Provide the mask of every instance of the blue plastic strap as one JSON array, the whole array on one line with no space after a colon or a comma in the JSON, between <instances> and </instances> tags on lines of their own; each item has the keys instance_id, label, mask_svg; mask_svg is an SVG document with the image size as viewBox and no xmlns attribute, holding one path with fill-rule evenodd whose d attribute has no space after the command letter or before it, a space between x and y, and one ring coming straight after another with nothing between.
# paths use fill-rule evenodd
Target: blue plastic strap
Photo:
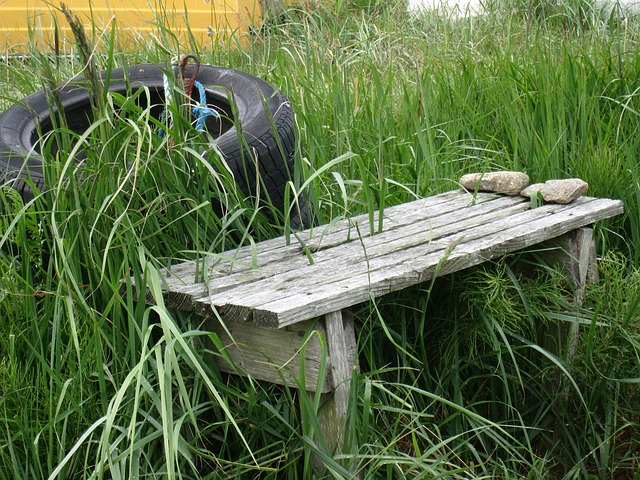
<instances>
[{"instance_id":1,"label":"blue plastic strap","mask_svg":"<svg viewBox=\"0 0 640 480\"><path fill-rule=\"evenodd\" d=\"M219 113L215 110L207 106L206 95L206 91L203 85L199 82L195 80L194 85L198 90L199 94L199 101L196 105L192 107L192 113L196 119L195 128L197 131L204 132L206 129L206 120L210 115L219 120L220 116ZM167 119L167 110L166 106L162 113L160 121L164 124ZM161 139L165 133L163 129L158 129L158 135ZM170 92L167 95L167 104L170 100ZM170 91L166 86L165 91L166 92Z\"/></svg>"},{"instance_id":2,"label":"blue plastic strap","mask_svg":"<svg viewBox=\"0 0 640 480\"><path fill-rule=\"evenodd\" d=\"M217 119L221 117L220 116L217 111L207 106L206 93L204 86L199 82L195 80L194 85L199 91L200 100L198 104L192 107L192 111L196 119L195 129L198 131L206 131L206 120L210 115Z\"/></svg>"}]
</instances>

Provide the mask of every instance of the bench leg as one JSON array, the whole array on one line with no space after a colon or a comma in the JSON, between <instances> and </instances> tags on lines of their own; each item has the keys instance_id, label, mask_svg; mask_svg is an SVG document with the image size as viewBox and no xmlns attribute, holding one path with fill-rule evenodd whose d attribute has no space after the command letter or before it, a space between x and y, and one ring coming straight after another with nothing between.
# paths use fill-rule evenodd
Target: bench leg
<instances>
[{"instance_id":1,"label":"bench leg","mask_svg":"<svg viewBox=\"0 0 640 480\"><path fill-rule=\"evenodd\" d=\"M330 358L330 370L335 388L334 392L323 394L321 406L318 416L319 424L328 447L331 452L342 453L347 425L347 418L351 380L354 366L348 359L348 344L355 344L355 336L352 317L348 314L344 315L341 311L326 314L325 321L328 354Z\"/></svg>"},{"instance_id":2,"label":"bench leg","mask_svg":"<svg viewBox=\"0 0 640 480\"><path fill-rule=\"evenodd\" d=\"M574 287L576 304L579 305L583 304L585 289L587 284L597 282L598 273L597 269L595 244L592 228L585 227L570 232L559 238L557 242L561 249L561 253L558 258L559 261L569 274Z\"/></svg>"},{"instance_id":3,"label":"bench leg","mask_svg":"<svg viewBox=\"0 0 640 480\"><path fill-rule=\"evenodd\" d=\"M350 398L352 394L351 389L352 374L358 367L356 341L353 320L352 316L347 312L336 311L326 315L323 321L327 346L328 366L327 376L332 378L330 382L334 390L320 394L320 402L317 417L320 432L329 453L335 455L357 453L357 440L349 437L349 432L354 430L348 428L349 415L348 414ZM312 456L312 463L315 470L321 471L326 468L320 457ZM359 478L358 474L354 473L351 478ZM317 393L308 392L312 398Z\"/></svg>"},{"instance_id":4,"label":"bench leg","mask_svg":"<svg viewBox=\"0 0 640 480\"><path fill-rule=\"evenodd\" d=\"M595 244L592 228L582 228L568 234L572 236L571 242L575 250L572 254L571 267L571 278L573 283L575 294L575 302L577 306L581 306L584 300L584 296L587 284L597 282L598 275ZM568 336L567 358L572 359L576 352L578 346L579 334L579 326L576 322L570 325Z\"/></svg>"},{"instance_id":5,"label":"bench leg","mask_svg":"<svg viewBox=\"0 0 640 480\"><path fill-rule=\"evenodd\" d=\"M592 228L584 227L570 232L553 241L553 245L560 248L554 251L552 260L561 265L570 278L574 288L574 301L577 306L581 306L584 300L585 289L588 284L598 282L598 276L595 243ZM576 352L579 336L579 327L577 323L573 323L568 328L561 331L560 345L557 346L554 353L559 354L563 351L562 344L566 347L566 358L570 361Z\"/></svg>"}]
</instances>

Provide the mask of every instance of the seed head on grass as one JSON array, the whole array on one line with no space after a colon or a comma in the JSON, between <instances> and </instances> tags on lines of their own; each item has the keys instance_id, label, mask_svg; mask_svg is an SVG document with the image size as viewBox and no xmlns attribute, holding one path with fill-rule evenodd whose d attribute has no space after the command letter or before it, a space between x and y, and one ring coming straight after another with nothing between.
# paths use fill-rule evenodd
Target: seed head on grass
<instances>
[{"instance_id":1,"label":"seed head on grass","mask_svg":"<svg viewBox=\"0 0 640 480\"><path fill-rule=\"evenodd\" d=\"M61 3L60 8L70 26L73 35L81 57L85 66L86 72L86 78L88 79L91 93L92 105L95 111L102 111L103 102L102 101L102 87L99 73L93 60L93 47L87 36L81 21L66 4Z\"/></svg>"}]
</instances>

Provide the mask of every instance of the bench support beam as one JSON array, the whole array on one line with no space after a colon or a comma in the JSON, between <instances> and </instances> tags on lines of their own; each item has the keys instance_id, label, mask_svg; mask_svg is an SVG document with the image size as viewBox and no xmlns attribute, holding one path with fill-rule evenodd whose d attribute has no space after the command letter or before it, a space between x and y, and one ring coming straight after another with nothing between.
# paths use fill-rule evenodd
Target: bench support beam
<instances>
[{"instance_id":1,"label":"bench support beam","mask_svg":"<svg viewBox=\"0 0 640 480\"><path fill-rule=\"evenodd\" d=\"M586 287L590 283L598 282L598 274L595 242L592 227L583 227L569 232L554 240L545 244L554 248L549 255L549 260L559 265L566 273L574 289L574 301L577 307L583 304ZM569 325L563 324L560 329L559 336L556 340L557 346L550 345L550 350L557 355L563 355L569 362L575 354L579 338L579 326L576 322Z\"/></svg>"},{"instance_id":2,"label":"bench support beam","mask_svg":"<svg viewBox=\"0 0 640 480\"><path fill-rule=\"evenodd\" d=\"M567 267L574 287L576 306L582 306L584 299L585 291L588 283L594 283L598 281L598 274L595 243L593 233L593 229L585 227L572 231L562 237L568 242L567 249L567 259L568 263ZM579 326L576 322L569 326L567 338L568 342L567 349L567 358L571 361L575 354L578 346L579 336Z\"/></svg>"},{"instance_id":3,"label":"bench support beam","mask_svg":"<svg viewBox=\"0 0 640 480\"><path fill-rule=\"evenodd\" d=\"M355 335L352 315L338 311L325 315L325 322L327 347L330 360L330 368L335 388L334 392L323 394L318 419L324 439L330 452L343 453L344 444L348 418L348 409L351 392L351 380L354 367L353 357L349 358L350 345L355 345Z\"/></svg>"},{"instance_id":4,"label":"bench support beam","mask_svg":"<svg viewBox=\"0 0 640 480\"><path fill-rule=\"evenodd\" d=\"M598 274L596 258L596 252L593 229L589 227L583 227L570 232L560 237L553 243L559 247L555 260L564 268L573 284L575 295L575 303L582 306L586 287L590 283L594 283L598 281Z\"/></svg>"}]
</instances>

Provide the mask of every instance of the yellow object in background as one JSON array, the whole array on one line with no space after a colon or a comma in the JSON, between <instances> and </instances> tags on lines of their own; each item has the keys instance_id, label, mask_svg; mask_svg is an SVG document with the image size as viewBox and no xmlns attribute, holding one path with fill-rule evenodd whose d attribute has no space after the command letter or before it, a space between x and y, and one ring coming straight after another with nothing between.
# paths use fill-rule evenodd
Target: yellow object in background
<instances>
[{"instance_id":1,"label":"yellow object in background","mask_svg":"<svg viewBox=\"0 0 640 480\"><path fill-rule=\"evenodd\" d=\"M166 45L167 39L186 46L192 37L201 46L231 38L241 39L253 28L262 24L262 9L265 0L61 0L81 20L89 36L109 38L114 24L118 32L117 38L119 46L143 45L154 42L171 48L175 45ZM38 0L0 0L0 48L6 51L23 50L29 41L34 48L49 50L64 49L71 37L68 24L56 1Z\"/></svg>"}]
</instances>

